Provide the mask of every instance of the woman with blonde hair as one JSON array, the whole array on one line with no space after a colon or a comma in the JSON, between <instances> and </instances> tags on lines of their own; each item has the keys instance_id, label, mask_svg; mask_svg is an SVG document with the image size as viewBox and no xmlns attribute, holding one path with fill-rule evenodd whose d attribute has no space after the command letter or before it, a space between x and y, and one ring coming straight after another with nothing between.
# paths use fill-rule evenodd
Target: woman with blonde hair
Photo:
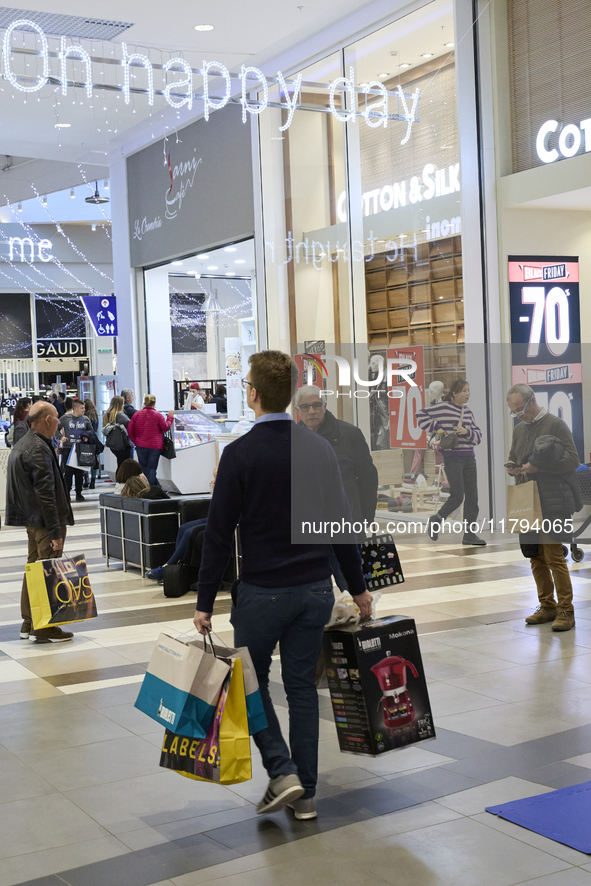
<instances>
[{"instance_id":1,"label":"woman with blonde hair","mask_svg":"<svg viewBox=\"0 0 591 886\"><path fill-rule=\"evenodd\" d=\"M128 430L131 441L135 444L138 459L150 486L159 485L156 475L161 452L164 447L164 435L172 425L175 411L169 410L166 420L155 408L156 398L152 395L146 395L144 399L144 408L136 412L129 423Z\"/></svg>"},{"instance_id":2,"label":"woman with blonde hair","mask_svg":"<svg viewBox=\"0 0 591 886\"><path fill-rule=\"evenodd\" d=\"M105 444L113 453L116 456L118 468L127 459L131 458L131 445L127 429L131 421L124 412L124 401L122 397L118 396L114 396L111 400L109 408L105 413L103 417L103 433L105 437Z\"/></svg>"}]
</instances>

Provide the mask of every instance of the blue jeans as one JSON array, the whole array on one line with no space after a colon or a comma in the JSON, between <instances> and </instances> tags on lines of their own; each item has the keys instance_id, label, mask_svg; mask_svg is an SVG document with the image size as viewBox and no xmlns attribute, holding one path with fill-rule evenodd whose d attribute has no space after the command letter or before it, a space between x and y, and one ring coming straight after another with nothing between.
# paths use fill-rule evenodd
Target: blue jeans
<instances>
[{"instance_id":1,"label":"blue jeans","mask_svg":"<svg viewBox=\"0 0 591 886\"><path fill-rule=\"evenodd\" d=\"M192 532L195 528L202 527L204 530L207 523L207 518L203 518L196 520L187 522L181 525L177 533L176 544L175 550L168 561L168 565L175 564L181 562L188 562L187 556L189 552L189 546Z\"/></svg>"},{"instance_id":2,"label":"blue jeans","mask_svg":"<svg viewBox=\"0 0 591 886\"><path fill-rule=\"evenodd\" d=\"M160 485L156 478L156 474L161 452L161 450L142 447L137 446L136 449L139 462L150 486Z\"/></svg>"},{"instance_id":3,"label":"blue jeans","mask_svg":"<svg viewBox=\"0 0 591 886\"><path fill-rule=\"evenodd\" d=\"M268 726L254 737L269 777L292 774L298 775L305 790L304 799L315 796L318 771L319 712L315 678L317 663L321 652L324 628L330 617L334 600L331 580L323 580L305 585L280 588L264 588L241 582L238 586L236 603L232 608L231 622L234 627L234 646L248 646L257 675ZM289 707L289 748L284 740L269 692L269 675L272 656L279 642L283 681Z\"/></svg>"}]
</instances>

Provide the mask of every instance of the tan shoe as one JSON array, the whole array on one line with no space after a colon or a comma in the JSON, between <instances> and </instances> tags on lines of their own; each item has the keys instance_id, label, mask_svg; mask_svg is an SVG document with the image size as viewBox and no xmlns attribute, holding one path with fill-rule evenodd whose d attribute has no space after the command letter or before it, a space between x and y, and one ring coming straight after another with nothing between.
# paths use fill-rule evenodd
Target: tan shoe
<instances>
[{"instance_id":1,"label":"tan shoe","mask_svg":"<svg viewBox=\"0 0 591 886\"><path fill-rule=\"evenodd\" d=\"M557 615L552 625L552 631L570 631L575 625L575 617L573 611L560 611Z\"/></svg>"},{"instance_id":2,"label":"tan shoe","mask_svg":"<svg viewBox=\"0 0 591 886\"><path fill-rule=\"evenodd\" d=\"M550 622L554 622L557 616L557 609L550 609L540 606L534 613L525 619L525 623L529 625L538 625Z\"/></svg>"}]
</instances>

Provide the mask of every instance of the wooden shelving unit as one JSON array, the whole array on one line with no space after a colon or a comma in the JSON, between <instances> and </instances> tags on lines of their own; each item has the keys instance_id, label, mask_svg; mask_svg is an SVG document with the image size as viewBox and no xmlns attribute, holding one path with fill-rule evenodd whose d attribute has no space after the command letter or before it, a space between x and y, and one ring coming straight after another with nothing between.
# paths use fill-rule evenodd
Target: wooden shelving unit
<instances>
[{"instance_id":1,"label":"wooden shelving unit","mask_svg":"<svg viewBox=\"0 0 591 886\"><path fill-rule=\"evenodd\" d=\"M390 262L386 253L376 254L365 266L368 341L371 351L384 351L387 347L419 344L425 346L425 367L427 376L440 378L445 384L448 377L455 378L465 365L463 345L465 341L462 269L461 236L457 235L407 248L402 261Z\"/></svg>"}]
</instances>

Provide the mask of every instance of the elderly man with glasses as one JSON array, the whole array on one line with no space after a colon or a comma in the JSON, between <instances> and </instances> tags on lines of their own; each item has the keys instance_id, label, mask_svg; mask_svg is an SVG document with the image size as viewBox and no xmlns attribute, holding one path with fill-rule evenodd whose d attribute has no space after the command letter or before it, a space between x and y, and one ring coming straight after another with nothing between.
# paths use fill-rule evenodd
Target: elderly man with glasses
<instances>
[{"instance_id":1,"label":"elderly man with glasses","mask_svg":"<svg viewBox=\"0 0 591 886\"><path fill-rule=\"evenodd\" d=\"M516 384L507 392L507 402L512 418L520 420L514 428L510 453L506 468L509 475L515 477L516 484L537 481L544 522L551 523L552 534L542 532L520 537L522 551L530 560L539 600L537 611L525 619L527 625L537 625L552 622L552 631L569 631L575 624L572 583L562 547L562 541L568 541L572 535L567 529L574 513L583 505L574 472L579 465L579 457L570 431L564 421L537 404L534 390L526 384Z\"/></svg>"}]
</instances>

